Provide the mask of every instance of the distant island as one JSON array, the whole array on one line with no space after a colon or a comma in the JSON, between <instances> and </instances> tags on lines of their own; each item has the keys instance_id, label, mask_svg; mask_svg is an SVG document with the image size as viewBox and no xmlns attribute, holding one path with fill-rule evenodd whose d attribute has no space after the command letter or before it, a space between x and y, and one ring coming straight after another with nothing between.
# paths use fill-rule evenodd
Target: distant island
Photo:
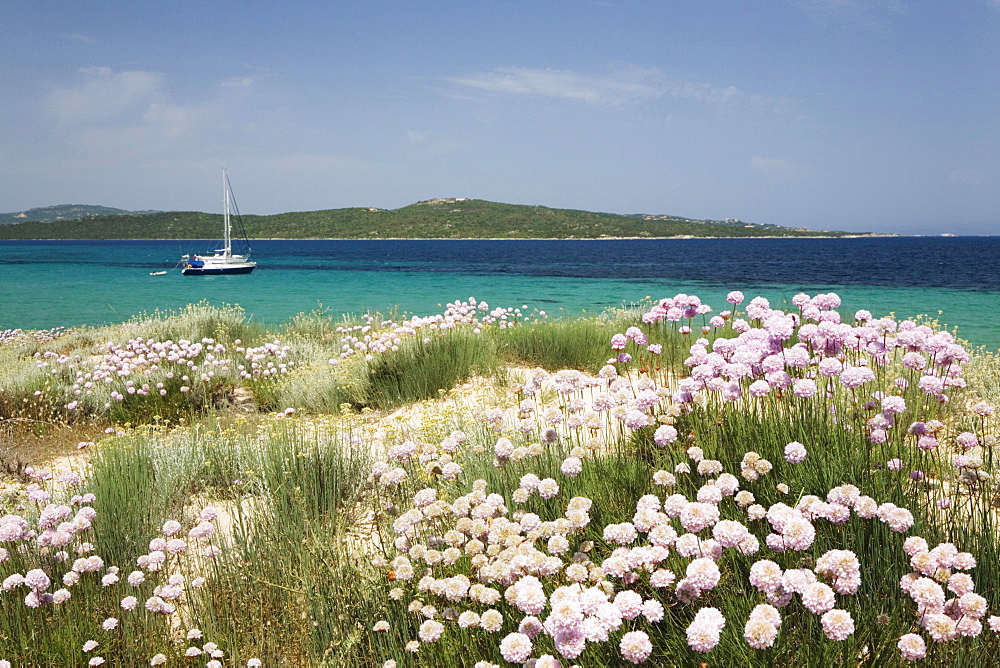
<instances>
[{"instance_id":1,"label":"distant island","mask_svg":"<svg viewBox=\"0 0 1000 668\"><path fill-rule=\"evenodd\" d=\"M46 223L79 219L87 217L115 215L132 215L154 213L160 213L156 211L130 211L116 208L93 205L64 204L52 206L35 208L20 212L0 213L0 225L28 222L42 222Z\"/></svg>"},{"instance_id":2,"label":"distant island","mask_svg":"<svg viewBox=\"0 0 1000 668\"><path fill-rule=\"evenodd\" d=\"M392 238L473 239L477 238L542 239L662 238L715 237L829 237L866 236L840 231L821 231L745 222L737 219L701 220L669 215L632 214L628 215L499 203L467 198L436 198L393 210L360 207L266 215L243 215L242 220L249 238L294 239L387 239ZM197 212L135 212L88 205L62 205L0 215L0 240L29 240L62 239L85 240L118 239L217 239L222 215Z\"/></svg>"}]
</instances>

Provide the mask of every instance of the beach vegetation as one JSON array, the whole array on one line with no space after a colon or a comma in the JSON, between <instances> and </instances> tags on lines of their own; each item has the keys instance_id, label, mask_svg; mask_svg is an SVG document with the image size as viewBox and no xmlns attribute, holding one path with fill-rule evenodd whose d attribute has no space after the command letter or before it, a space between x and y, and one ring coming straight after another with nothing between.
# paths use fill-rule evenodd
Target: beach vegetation
<instances>
[{"instance_id":1,"label":"beach vegetation","mask_svg":"<svg viewBox=\"0 0 1000 668\"><path fill-rule=\"evenodd\" d=\"M319 310L270 331L251 327L237 308L200 305L119 328L8 336L0 346L5 425L34 413L61 429L101 428L73 457L22 464L0 493L0 660L16 665L355 665L359 666L650 665L991 665L1000 646L1000 547L997 531L995 356L971 352L955 337L920 321L841 312L837 294L798 295L783 309L733 291L723 306L681 295L570 322L469 299L427 317L371 314L338 320Z\"/></svg>"}]
</instances>

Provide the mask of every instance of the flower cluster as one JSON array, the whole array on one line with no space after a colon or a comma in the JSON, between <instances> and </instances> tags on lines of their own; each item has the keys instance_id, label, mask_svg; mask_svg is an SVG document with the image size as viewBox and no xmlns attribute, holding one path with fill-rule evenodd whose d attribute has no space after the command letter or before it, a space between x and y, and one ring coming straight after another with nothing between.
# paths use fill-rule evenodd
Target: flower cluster
<instances>
[{"instance_id":1,"label":"flower cluster","mask_svg":"<svg viewBox=\"0 0 1000 668\"><path fill-rule=\"evenodd\" d=\"M65 327L57 327L52 329L42 330L34 330L10 329L0 330L0 346L22 343L45 343L74 332L75 331Z\"/></svg>"},{"instance_id":2,"label":"flower cluster","mask_svg":"<svg viewBox=\"0 0 1000 668\"><path fill-rule=\"evenodd\" d=\"M517 467L517 488L490 491L485 480L473 482L472 491L453 498L431 488L419 490L393 522L397 555L382 564L397 580L392 598L410 601L409 610L443 626L422 624L419 642L449 636L451 626L494 633L506 627L499 649L506 662L542 661L543 647L572 662L582 656L589 644L615 642L624 661L639 663L652 656L651 628L662 620L664 605L695 605L729 576L723 557L727 550L755 559L747 577L763 599L745 622L744 639L752 649L773 647L783 618L780 609L795 605L797 614L815 615L828 640L841 643L855 634L855 621L843 599L860 591L865 564L847 545L826 550L810 568L779 566L816 545L818 532L834 532L847 522L879 523L903 535L915 524L911 510L864 494L853 484L842 484L819 496L803 493L796 502L759 504L755 496L769 489L789 495L789 484L768 482L776 465L757 452L746 452L732 473L691 433L679 429L687 415L716 400L754 412L757 401L823 401L822 419L840 425L842 414L867 412L858 436L879 444L884 434L901 434L900 420L945 401L948 389L961 387L965 352L948 337L919 324L858 315L854 325L840 323L837 295L797 296L798 314L775 310L763 299L750 300L743 320L728 312L712 318L703 331L715 330L716 340L696 339L685 362L690 374L662 386L649 374L628 375L628 346L644 347L642 354L655 354L647 332L635 326L612 338L614 357L594 378L576 371L528 371L512 406L483 408L477 416L482 434L447 437L437 444L406 437L388 448L388 461L375 466L373 479L390 488L454 464L458 469L448 482L462 484L461 462L476 454L488 454L496 468ZM636 432L647 434L657 456L688 455L672 469L652 472L652 483L668 489L663 497L648 493L637 501L634 515L592 523L593 500L564 492L606 445ZM719 607L707 607L697 612L687 628L688 645L696 651L709 652L719 643L727 622ZM689 321L712 311L695 297L684 295L661 302L642 318L645 323ZM788 441L775 452L779 473L826 456L821 443ZM966 457L974 457L986 437L970 430L953 439ZM562 516L545 516L533 499L556 501L565 493ZM905 432L929 435L943 429L930 420ZM544 469L544 453L560 450L558 470ZM482 606L490 606L490 628L485 628ZM991 412L985 403L976 415L984 418ZM857 421L835 429L851 433ZM731 304L742 304L742 295L732 294Z\"/></svg>"},{"instance_id":3,"label":"flower cluster","mask_svg":"<svg viewBox=\"0 0 1000 668\"><path fill-rule=\"evenodd\" d=\"M977 637L983 630L982 619L987 615L988 607L986 599L974 591L974 580L965 572L975 567L977 560L969 553L959 551L952 543L942 543L932 548L920 536L911 536L905 541L904 550L910 557L911 572L905 575L900 582L900 587L912 600L916 607L915 613L920 626L935 643L949 642L959 637ZM904 658L911 660L923 657L923 639L911 633L914 638L900 639L900 650ZM1000 629L1000 617L990 617L991 628ZM945 587L952 596L948 597Z\"/></svg>"},{"instance_id":4,"label":"flower cluster","mask_svg":"<svg viewBox=\"0 0 1000 668\"><path fill-rule=\"evenodd\" d=\"M891 318L874 319L863 314L852 324L844 323L835 308L841 304L838 296L832 293L813 296L798 294L792 301L800 311L788 313L771 307L766 298L754 298L746 307L747 319L716 316L702 333L714 332L715 340L697 339L684 363L690 368L690 375L680 381L672 399L683 406L716 397L725 402L788 395L807 400L822 390L859 393L882 410L867 423L871 442L884 442L898 415L907 412L907 401L901 396L884 393L864 394L879 372L896 360L904 372L894 380L898 391L912 386L938 402L947 402L949 389L965 387L961 366L970 359L968 352L949 334L909 320L897 322ZM676 322L712 311L697 298L686 294L662 300L641 317L644 323ZM622 352L629 338L637 340L634 336L615 335L611 348ZM742 303L742 295L730 296L733 303Z\"/></svg>"},{"instance_id":5,"label":"flower cluster","mask_svg":"<svg viewBox=\"0 0 1000 668\"><path fill-rule=\"evenodd\" d=\"M23 491L37 512L23 515L9 514L0 517L0 573L4 574L0 595L19 596L25 591L22 603L30 609L72 605L75 592L82 591L80 605L86 605L94 587L110 592L124 588L126 595L120 597L120 608L126 613L146 611L169 618L172 626L184 628L188 615L179 613L191 591L204 587L207 577L184 575L192 570L190 562L180 563L192 547L200 547L200 562L218 555L218 547L212 543L218 511L210 506L203 508L196 523L184 535L182 523L171 519L164 523L161 534L150 541L148 553L137 558L137 568L127 574L116 565L107 564L92 541L97 512L91 504L96 500L93 494L72 494L67 504L52 503L53 496L64 489L71 493L82 480L78 473L70 472L56 475L48 470L28 467L29 476L50 484L49 490L36 483L28 484ZM204 655L213 661L220 661L225 654L215 643L207 643L200 647L189 647L185 655L190 657ZM100 623L101 630L110 633L122 633L118 617L106 617ZM6 572L4 564L33 564L24 572ZM101 643L90 638L81 646L85 655L93 652ZM161 665L167 660L164 654L155 654L149 665ZM105 657L93 656L87 665L103 665ZM188 639L202 638L199 629L190 629Z\"/></svg>"},{"instance_id":6,"label":"flower cluster","mask_svg":"<svg viewBox=\"0 0 1000 668\"><path fill-rule=\"evenodd\" d=\"M243 347L240 340L236 339L232 352L214 338L204 338L200 341L180 340L176 342L136 338L123 345L107 342L98 354L87 358L79 354L67 355L50 351L35 353L36 366L52 375L68 374L70 401L64 406L68 410L75 410L83 399L90 397L107 397L104 409L110 408L113 402L123 402L127 397L166 396L172 391L188 394L195 385L211 383L217 376L221 378L234 374L246 380L263 379L287 373L295 366L295 361L287 359L291 347L281 345L279 341L269 342L259 347Z\"/></svg>"},{"instance_id":7,"label":"flower cluster","mask_svg":"<svg viewBox=\"0 0 1000 668\"><path fill-rule=\"evenodd\" d=\"M778 631L782 621L780 613L773 605L763 603L757 605L752 611L744 627L744 638L750 647L756 649L765 649L772 647L777 637Z\"/></svg>"},{"instance_id":8,"label":"flower cluster","mask_svg":"<svg viewBox=\"0 0 1000 668\"><path fill-rule=\"evenodd\" d=\"M398 583L415 582L416 596L409 610L441 624L421 623L420 642L433 642L448 632L449 623L464 629L486 627L474 606L495 606L500 598L524 618L501 641L500 650L506 660L520 664L530 658L540 634L550 638L559 656L572 660L581 656L589 643L618 642L623 659L637 663L647 659L652 649L646 631L622 629L623 621L661 622L665 601L692 604L718 585L723 576L720 559L728 548L750 556L768 548L773 554L810 549L820 526L839 526L852 518L883 522L896 531L906 531L912 524L912 515L905 508L877 502L849 483L830 490L825 499L807 494L793 507L779 502L767 508L754 503L753 495L740 487L739 479L714 461L709 479L691 499L678 492L661 498L649 493L638 500L632 520L591 527L592 500L584 497L570 498L561 517L547 519L523 510L512 513L501 493L489 493L486 481L475 481L471 492L448 502L432 487L416 492L411 507L394 521L396 557L385 563ZM774 645L782 618L778 610L798 599L804 609L817 616L828 639L841 642L855 633L852 615L837 605L837 597L857 594L862 582L862 563L855 553L846 549L830 549L816 560L815 568L782 568L772 559L758 559L749 570L749 581L768 601L757 606L743 629L748 646L760 650ZM718 644L726 619L716 608L700 609L687 629L688 644L696 651L708 652ZM519 489L531 495L547 480L529 472L521 478ZM409 461L418 448L401 444L390 451L399 459ZM751 527L765 520L772 530L762 544ZM601 549L584 536L597 529L606 547ZM709 461L697 447L687 453L700 465ZM469 575L434 575L438 569L454 572L456 567ZM647 586L659 594L649 599L640 594ZM505 619L493 620L490 632L498 631ZM402 587L393 598L405 598Z\"/></svg>"},{"instance_id":9,"label":"flower cluster","mask_svg":"<svg viewBox=\"0 0 1000 668\"><path fill-rule=\"evenodd\" d=\"M356 355L363 355L369 362L377 355L398 351L406 338L423 336L425 342L429 342L428 336L438 335L461 328L479 334L484 326L495 326L501 329L511 327L528 319L522 308L506 307L490 308L487 302L471 298L467 301L456 301L448 304L442 313L429 316L414 316L398 322L391 320L378 321L370 313L363 316L363 324L348 326L338 326L336 332L341 335L339 356L329 359L330 364L336 366L341 361ZM538 315L544 317L544 311Z\"/></svg>"}]
</instances>

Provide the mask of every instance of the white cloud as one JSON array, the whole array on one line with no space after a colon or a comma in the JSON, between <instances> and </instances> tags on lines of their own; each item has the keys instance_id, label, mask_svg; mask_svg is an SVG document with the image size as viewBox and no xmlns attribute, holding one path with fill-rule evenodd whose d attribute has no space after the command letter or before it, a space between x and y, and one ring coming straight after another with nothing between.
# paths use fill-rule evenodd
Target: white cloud
<instances>
[{"instance_id":1,"label":"white cloud","mask_svg":"<svg viewBox=\"0 0 1000 668\"><path fill-rule=\"evenodd\" d=\"M669 92L672 97L680 99L689 99L720 107L749 107L765 109L777 112L781 111L786 107L786 102L761 94L749 93L734 86L721 87L706 83L688 82L676 80L669 86Z\"/></svg>"},{"instance_id":2,"label":"white cloud","mask_svg":"<svg viewBox=\"0 0 1000 668\"><path fill-rule=\"evenodd\" d=\"M200 110L190 106L154 102L150 104L143 116L143 123L149 127L158 128L158 134L170 137L177 137L188 133L203 115Z\"/></svg>"},{"instance_id":3,"label":"white cloud","mask_svg":"<svg viewBox=\"0 0 1000 668\"><path fill-rule=\"evenodd\" d=\"M788 161L780 158L773 158L758 156L751 156L749 163L750 168L755 171L767 174L779 174L787 172L791 166Z\"/></svg>"},{"instance_id":4,"label":"white cloud","mask_svg":"<svg viewBox=\"0 0 1000 668\"><path fill-rule=\"evenodd\" d=\"M779 110L784 106L783 102L761 94L748 93L734 86L720 86L709 83L689 81L669 76L657 68L623 67L600 73L592 73L564 70L511 67L501 67L491 71L446 78L449 83L461 90L510 96L554 98L581 102L592 105L616 106L669 96L676 99L693 100L716 106L751 106Z\"/></svg>"},{"instance_id":5,"label":"white cloud","mask_svg":"<svg viewBox=\"0 0 1000 668\"><path fill-rule=\"evenodd\" d=\"M110 67L90 67L79 70L84 81L71 86L54 90L49 94L46 104L46 110L62 124L82 124L116 120L129 114L144 113L150 104L163 96L162 87L165 77L161 73L146 71L132 71L114 72Z\"/></svg>"},{"instance_id":6,"label":"white cloud","mask_svg":"<svg viewBox=\"0 0 1000 668\"><path fill-rule=\"evenodd\" d=\"M87 34L79 33L69 33L64 36L69 40L85 44L96 45L103 44L104 42L97 38Z\"/></svg>"},{"instance_id":7,"label":"white cloud","mask_svg":"<svg viewBox=\"0 0 1000 668\"><path fill-rule=\"evenodd\" d=\"M254 77L248 76L243 76L241 77L234 77L223 81L219 84L224 87L236 88L240 88L252 86L255 82Z\"/></svg>"},{"instance_id":8,"label":"white cloud","mask_svg":"<svg viewBox=\"0 0 1000 668\"><path fill-rule=\"evenodd\" d=\"M223 97L231 97L231 92L217 98L194 103L176 103L167 92L167 78L163 73L148 71L116 71L109 67L89 67L78 71L78 80L73 84L51 91L44 103L49 116L56 121L53 130L67 154L75 148L92 160L119 163L141 156L152 159L180 151L203 150L210 140L206 134L210 127L218 130L221 111L224 107Z\"/></svg>"},{"instance_id":9,"label":"white cloud","mask_svg":"<svg viewBox=\"0 0 1000 668\"><path fill-rule=\"evenodd\" d=\"M439 133L422 130L412 129L405 132L406 136L410 143L420 151L425 154L434 155L442 155L457 150L467 145L460 137L448 134L442 135Z\"/></svg>"},{"instance_id":10,"label":"white cloud","mask_svg":"<svg viewBox=\"0 0 1000 668\"><path fill-rule=\"evenodd\" d=\"M501 67L491 71L456 77L448 77L447 81L461 88L484 92L525 97L547 97L579 101L596 105L617 105L661 96L666 90L658 70L637 68L620 69L605 73L585 73L568 70L541 69L512 67Z\"/></svg>"}]
</instances>

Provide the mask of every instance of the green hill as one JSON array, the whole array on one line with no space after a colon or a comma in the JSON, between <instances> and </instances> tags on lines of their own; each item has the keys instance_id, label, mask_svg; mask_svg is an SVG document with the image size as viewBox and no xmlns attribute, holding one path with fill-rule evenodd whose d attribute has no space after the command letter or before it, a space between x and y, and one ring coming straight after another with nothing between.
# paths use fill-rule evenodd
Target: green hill
<instances>
[{"instance_id":1,"label":"green hill","mask_svg":"<svg viewBox=\"0 0 1000 668\"><path fill-rule=\"evenodd\" d=\"M13 224L29 221L50 222L83 218L93 216L101 216L146 213L152 212L135 212L109 207L90 205L65 204L31 209L22 212L0 213L0 225Z\"/></svg>"},{"instance_id":2,"label":"green hill","mask_svg":"<svg viewBox=\"0 0 1000 668\"><path fill-rule=\"evenodd\" d=\"M671 216L625 215L509 204L459 198L428 200L397 209L351 208L277 214L265 216L245 215L242 219L249 238L339 238L366 239L389 238L510 238L711 237L844 236L845 232L822 232L732 221L704 221ZM32 221L0 226L0 239L216 239L221 235L221 215L196 212L157 212L89 216L85 218L47 222Z\"/></svg>"}]
</instances>

